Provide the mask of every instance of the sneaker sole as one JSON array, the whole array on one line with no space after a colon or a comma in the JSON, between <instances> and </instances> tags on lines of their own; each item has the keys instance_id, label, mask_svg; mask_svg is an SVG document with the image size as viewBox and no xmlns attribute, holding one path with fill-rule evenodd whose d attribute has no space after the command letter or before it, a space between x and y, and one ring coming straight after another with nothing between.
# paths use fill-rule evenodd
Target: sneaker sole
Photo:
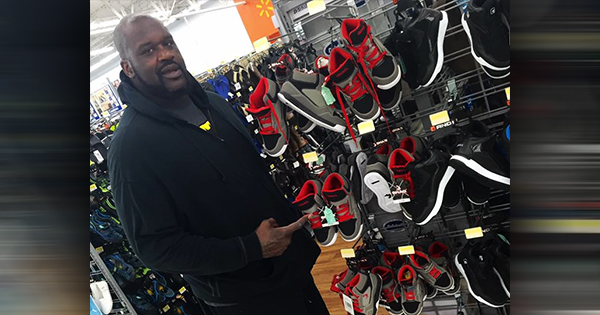
<instances>
[{"instance_id":1,"label":"sneaker sole","mask_svg":"<svg viewBox=\"0 0 600 315\"><path fill-rule=\"evenodd\" d=\"M368 118L363 118L359 116L355 110L353 110L354 113L357 118L362 121L376 120L381 114L381 110L378 105L377 108L377 112L372 116L374 117Z\"/></svg>"},{"instance_id":2,"label":"sneaker sole","mask_svg":"<svg viewBox=\"0 0 600 315\"><path fill-rule=\"evenodd\" d=\"M282 155L286 150L288 145L287 144L283 146L281 150L275 153L270 153L265 151L266 154L272 157L278 157Z\"/></svg>"},{"instance_id":3,"label":"sneaker sole","mask_svg":"<svg viewBox=\"0 0 600 315\"><path fill-rule=\"evenodd\" d=\"M333 236L332 240L328 241L330 242L325 243L321 243L319 242L323 247L327 247L332 245L335 244L335 243L337 239L337 233L338 235L337 231ZM332 226L331 228L333 228Z\"/></svg>"},{"instance_id":4,"label":"sneaker sole","mask_svg":"<svg viewBox=\"0 0 600 315\"><path fill-rule=\"evenodd\" d=\"M510 71L503 75L499 76L492 75L486 68L485 66L481 65L481 67L486 75L487 75L491 78L496 79L502 79L507 77L510 76Z\"/></svg>"},{"instance_id":5,"label":"sneaker sole","mask_svg":"<svg viewBox=\"0 0 600 315\"><path fill-rule=\"evenodd\" d=\"M494 268L493 269L495 273L498 277L501 283L501 285L503 289L509 298L510 298L510 294L509 290L506 286L506 285L503 280L498 271Z\"/></svg>"},{"instance_id":6,"label":"sneaker sole","mask_svg":"<svg viewBox=\"0 0 600 315\"><path fill-rule=\"evenodd\" d=\"M506 304L499 305L495 305L485 300L481 297L477 295L472 291L470 283L468 278L461 264L459 263L458 258L459 255L456 255L454 259L455 260L455 264L460 273L462 274L466 281L468 285L468 289L471 295L480 302L494 308L499 308L504 306Z\"/></svg>"},{"instance_id":7,"label":"sneaker sole","mask_svg":"<svg viewBox=\"0 0 600 315\"><path fill-rule=\"evenodd\" d=\"M459 155L453 155L450 159L450 161L454 161L459 163L469 169L473 171L491 181L502 185L509 186L504 188L498 187L498 189L505 189L510 187L510 178L494 173L486 169L478 163L473 160L464 157ZM491 188L496 188L495 186Z\"/></svg>"},{"instance_id":8,"label":"sneaker sole","mask_svg":"<svg viewBox=\"0 0 600 315\"><path fill-rule=\"evenodd\" d=\"M364 182L367 187L375 194L378 201L379 207L383 210L390 213L396 213L402 211L402 207L400 205L393 202L392 198L385 198L388 193L391 197L391 192L388 185L386 180L380 174L375 172L371 172L366 174L364 178Z\"/></svg>"},{"instance_id":9,"label":"sneaker sole","mask_svg":"<svg viewBox=\"0 0 600 315\"><path fill-rule=\"evenodd\" d=\"M444 53L443 46L446 32L448 24L448 19L446 11L441 11L442 15L442 18L440 22L438 33L437 44L437 48L438 56L435 68L433 73L431 77L427 83L422 86L424 87L429 86L435 79L440 72L442 68L444 61Z\"/></svg>"},{"instance_id":10,"label":"sneaker sole","mask_svg":"<svg viewBox=\"0 0 600 315\"><path fill-rule=\"evenodd\" d=\"M432 210L423 222L416 222L417 225L425 225L438 213L442 206L444 193L446 187L453 175L455 171L455 169L449 165L448 165L446 170L439 184L438 190L437 192L436 201Z\"/></svg>"},{"instance_id":11,"label":"sneaker sole","mask_svg":"<svg viewBox=\"0 0 600 315\"><path fill-rule=\"evenodd\" d=\"M359 230L356 236L352 238L349 238L345 237L338 229L338 232L343 240L347 242L351 242L355 241L361 237L363 229L363 225L361 222L359 229Z\"/></svg>"},{"instance_id":12,"label":"sneaker sole","mask_svg":"<svg viewBox=\"0 0 600 315\"><path fill-rule=\"evenodd\" d=\"M510 69L510 66L506 67L497 67L492 65L481 57L477 56L473 48L473 42L470 30L467 22L465 18L465 14L463 14L461 18L461 23L469 39L471 51L471 53L474 58L478 63L496 71L502 71Z\"/></svg>"},{"instance_id":13,"label":"sneaker sole","mask_svg":"<svg viewBox=\"0 0 600 315\"><path fill-rule=\"evenodd\" d=\"M397 77L391 82L387 84L385 84L377 85L378 88L384 90L388 90L394 87L400 82L402 74L402 71L400 65L397 65L399 71Z\"/></svg>"},{"instance_id":14,"label":"sneaker sole","mask_svg":"<svg viewBox=\"0 0 600 315\"><path fill-rule=\"evenodd\" d=\"M278 96L279 100L283 102L284 104L293 109L311 121L315 124L327 129L340 133L344 133L346 129L346 127L341 125L336 124L332 126L332 125L326 123L318 120L310 115L309 115L304 111L285 98L284 94L278 93ZM311 130L305 132L309 132L313 129L309 129Z\"/></svg>"}]
</instances>

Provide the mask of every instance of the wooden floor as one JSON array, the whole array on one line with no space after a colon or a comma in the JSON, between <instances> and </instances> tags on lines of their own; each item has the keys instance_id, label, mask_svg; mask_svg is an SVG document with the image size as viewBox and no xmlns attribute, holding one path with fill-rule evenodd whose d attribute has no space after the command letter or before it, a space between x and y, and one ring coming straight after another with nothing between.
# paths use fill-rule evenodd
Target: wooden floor
<instances>
[{"instance_id":1,"label":"wooden floor","mask_svg":"<svg viewBox=\"0 0 600 315\"><path fill-rule=\"evenodd\" d=\"M328 247L321 247L322 252L313 268L312 274L316 284L326 304L331 315L347 315L342 302L338 294L330 290L331 282L334 275L343 272L347 267L345 261L341 256L340 249L350 248L355 242L346 242L338 236L336 243ZM390 314L382 307L380 307L378 314Z\"/></svg>"}]
</instances>

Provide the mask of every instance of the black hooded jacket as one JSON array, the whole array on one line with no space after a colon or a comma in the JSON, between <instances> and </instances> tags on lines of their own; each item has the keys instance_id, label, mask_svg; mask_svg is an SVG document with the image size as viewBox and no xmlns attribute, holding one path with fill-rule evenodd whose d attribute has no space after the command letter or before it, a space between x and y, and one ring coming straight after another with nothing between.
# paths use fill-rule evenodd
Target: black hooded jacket
<instances>
[{"instance_id":1,"label":"black hooded jacket","mask_svg":"<svg viewBox=\"0 0 600 315\"><path fill-rule=\"evenodd\" d=\"M264 259L258 238L254 232L262 221L273 216L281 227L299 219L299 214L283 196L269 175L268 169L256 151L249 134L225 100L216 94L204 91L192 76L187 74L194 90L189 94L194 104L205 111L217 134L212 134L171 115L144 96L132 85L128 77L121 73L120 98L128 106L114 135L109 152L108 161L112 189L124 231L135 252L147 267L160 271L183 274L197 296L207 302L226 303L241 301L267 293L285 290L286 286L297 286L306 281L320 251L305 228L295 232L290 245L282 256Z\"/></svg>"}]
</instances>

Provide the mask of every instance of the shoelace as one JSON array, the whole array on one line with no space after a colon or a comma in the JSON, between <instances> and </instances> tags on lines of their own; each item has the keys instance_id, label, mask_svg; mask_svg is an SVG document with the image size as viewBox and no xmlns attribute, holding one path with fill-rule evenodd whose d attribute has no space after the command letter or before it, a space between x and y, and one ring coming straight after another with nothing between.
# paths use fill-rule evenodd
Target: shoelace
<instances>
[{"instance_id":1,"label":"shoelace","mask_svg":"<svg viewBox=\"0 0 600 315\"><path fill-rule=\"evenodd\" d=\"M282 130L280 121L277 115L273 104L269 98L268 104L270 111L261 116L257 116L261 127L260 130L260 134L266 135L270 135L278 133L278 130ZM275 129L272 120L272 116L276 117L275 118L278 129ZM287 143L287 137L282 131L281 135L282 134Z\"/></svg>"},{"instance_id":2,"label":"shoelace","mask_svg":"<svg viewBox=\"0 0 600 315\"><path fill-rule=\"evenodd\" d=\"M359 299L358 301L359 296L354 293L353 290L347 290L350 292L350 296L353 302L353 304L354 310L360 312L360 313L364 313L364 311L360 308Z\"/></svg>"},{"instance_id":3,"label":"shoelace","mask_svg":"<svg viewBox=\"0 0 600 315\"><path fill-rule=\"evenodd\" d=\"M359 56L359 60L364 63L367 62L369 63L364 65L367 67L367 65L369 69L373 69L375 65L385 57L385 53L378 48L375 43L372 37L371 28L368 24L367 28L368 40L363 46L357 47L356 51L357 51ZM372 48L371 54L368 52Z\"/></svg>"},{"instance_id":4,"label":"shoelace","mask_svg":"<svg viewBox=\"0 0 600 315\"><path fill-rule=\"evenodd\" d=\"M322 228L322 223L320 213L320 211L318 210L309 215L308 219L311 224L311 228L314 230L317 229Z\"/></svg>"},{"instance_id":5,"label":"shoelace","mask_svg":"<svg viewBox=\"0 0 600 315\"><path fill-rule=\"evenodd\" d=\"M344 222L355 218L352 214L351 215L349 202L347 203L341 204L337 206L337 208L335 212L338 218L339 223L340 222Z\"/></svg>"},{"instance_id":6,"label":"shoelace","mask_svg":"<svg viewBox=\"0 0 600 315\"><path fill-rule=\"evenodd\" d=\"M391 284L393 285L389 288L384 288L382 291L382 295L384 296L388 303L396 300L396 295L395 297L394 293L396 286L395 284Z\"/></svg>"}]
</instances>

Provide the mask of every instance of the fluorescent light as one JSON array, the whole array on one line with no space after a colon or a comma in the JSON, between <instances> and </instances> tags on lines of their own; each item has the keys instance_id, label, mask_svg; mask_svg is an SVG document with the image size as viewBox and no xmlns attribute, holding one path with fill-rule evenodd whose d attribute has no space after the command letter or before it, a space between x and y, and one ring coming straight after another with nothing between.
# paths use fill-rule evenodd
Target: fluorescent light
<instances>
[{"instance_id":1,"label":"fluorescent light","mask_svg":"<svg viewBox=\"0 0 600 315\"><path fill-rule=\"evenodd\" d=\"M97 63L91 66L90 67L90 73L98 69L103 65L111 61L116 57L118 56L118 52L114 52Z\"/></svg>"},{"instance_id":2,"label":"fluorescent light","mask_svg":"<svg viewBox=\"0 0 600 315\"><path fill-rule=\"evenodd\" d=\"M102 28L111 27L112 25L112 27L116 26L119 22L121 20L117 19L112 20L103 22L94 22L90 23L90 30L94 30Z\"/></svg>"},{"instance_id":3,"label":"fluorescent light","mask_svg":"<svg viewBox=\"0 0 600 315\"><path fill-rule=\"evenodd\" d=\"M104 53L109 52L114 50L114 47L105 47L103 48L91 51L90 52L90 56L94 56L99 55Z\"/></svg>"},{"instance_id":4,"label":"fluorescent light","mask_svg":"<svg viewBox=\"0 0 600 315\"><path fill-rule=\"evenodd\" d=\"M90 30L90 35L94 35L104 33L111 32L116 28L114 27L108 27L110 28L99 29L91 31Z\"/></svg>"},{"instance_id":5,"label":"fluorescent light","mask_svg":"<svg viewBox=\"0 0 600 315\"><path fill-rule=\"evenodd\" d=\"M325 11L326 8L324 0L314 0L307 3L307 7L309 12L309 15L312 15L320 12Z\"/></svg>"}]
</instances>

